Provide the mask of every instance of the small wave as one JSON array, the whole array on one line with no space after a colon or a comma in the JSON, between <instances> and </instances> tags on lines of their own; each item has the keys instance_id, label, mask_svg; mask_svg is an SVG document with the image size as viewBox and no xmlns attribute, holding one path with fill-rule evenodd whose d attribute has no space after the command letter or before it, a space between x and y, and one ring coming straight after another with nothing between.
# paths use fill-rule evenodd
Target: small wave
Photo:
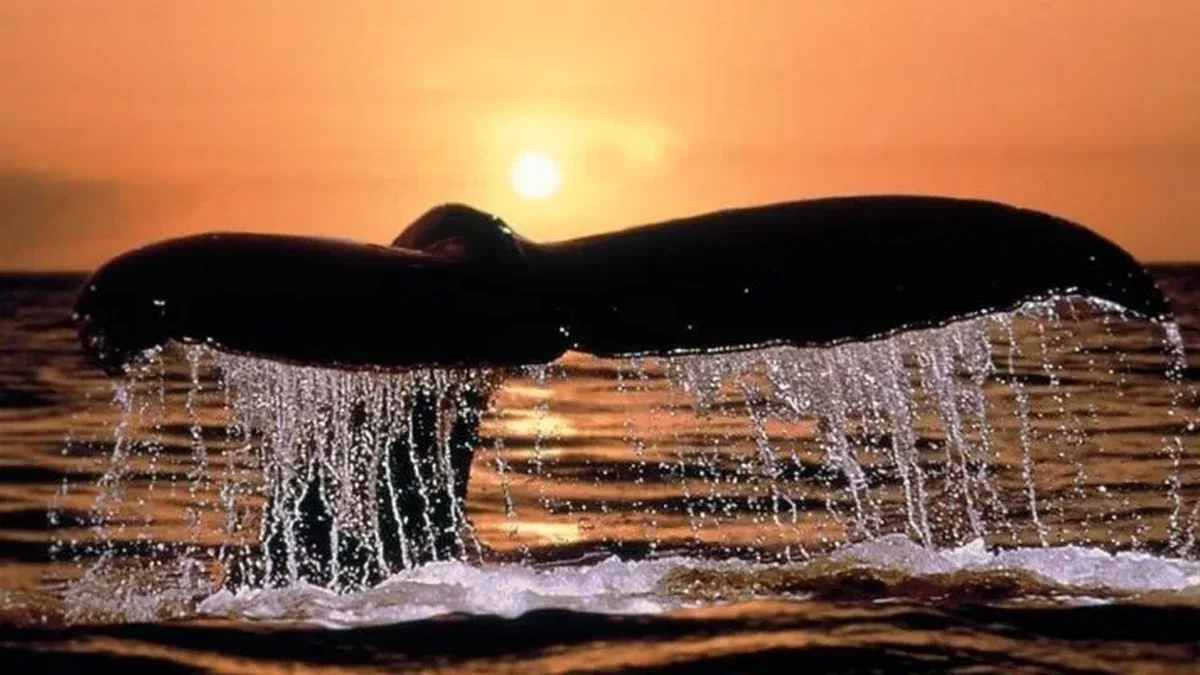
<instances>
[{"instance_id":1,"label":"small wave","mask_svg":"<svg viewBox=\"0 0 1200 675\"><path fill-rule=\"evenodd\" d=\"M1101 590L1126 594L1156 591L1176 591L1200 585L1200 562L1129 551L1112 553L1100 549L1073 545L988 551L982 540L976 540L962 547L952 549L934 550L921 547L903 535L894 534L844 548L831 555L831 559L902 570L917 574L949 573L959 571L1004 571L1028 573L1067 588L1079 590Z\"/></svg>"},{"instance_id":2,"label":"small wave","mask_svg":"<svg viewBox=\"0 0 1200 675\"><path fill-rule=\"evenodd\" d=\"M1200 562L1161 557L1139 552L1110 553L1100 549L1074 545L989 551L981 539L954 549L930 549L917 544L903 534L892 534L845 547L825 557L803 565L775 566L727 566L716 569L673 569L661 583L667 591L690 600L725 601L767 596L801 596L828 599L907 599L961 602L996 601L1030 598L1052 598L1077 602L1099 601L1158 593L1200 592Z\"/></svg>"},{"instance_id":3,"label":"small wave","mask_svg":"<svg viewBox=\"0 0 1200 675\"><path fill-rule=\"evenodd\" d=\"M486 614L514 617L536 609L557 608L600 613L623 614L660 613L681 604L658 595L658 584L669 570L688 563L682 558L624 562L614 557L594 565L545 568L540 569L521 565L476 566L460 562L436 562L399 573L371 589L343 596L317 586L301 584L284 588L244 590L234 593L223 589L200 603L196 610L203 615L264 620L298 620L334 628L411 621L453 613Z\"/></svg>"},{"instance_id":4,"label":"small wave","mask_svg":"<svg viewBox=\"0 0 1200 675\"><path fill-rule=\"evenodd\" d=\"M928 549L901 535L889 535L843 548L825 557L803 564L781 566L676 557L645 561L622 561L614 557L593 565L538 568L521 565L476 566L459 562L437 562L399 573L374 588L344 596L312 585L233 592L222 590L202 601L196 609L202 615L240 619L296 621L331 627L346 627L404 622L457 613L515 617L532 610L552 608L612 614L660 613L692 605L767 597L993 601L1032 597L1068 599L1082 602L1164 592L1200 591L1200 562L1130 552L1110 553L1094 548L1067 546L989 551L980 540L952 549Z\"/></svg>"}]
</instances>

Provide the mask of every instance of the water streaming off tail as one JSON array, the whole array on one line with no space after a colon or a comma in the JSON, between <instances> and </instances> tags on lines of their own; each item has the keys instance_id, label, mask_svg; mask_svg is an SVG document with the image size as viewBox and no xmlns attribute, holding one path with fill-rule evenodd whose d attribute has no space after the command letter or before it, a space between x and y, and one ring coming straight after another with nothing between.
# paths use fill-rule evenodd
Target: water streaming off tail
<instances>
[{"instance_id":1,"label":"water streaming off tail","mask_svg":"<svg viewBox=\"0 0 1200 675\"><path fill-rule=\"evenodd\" d=\"M347 591L374 584L404 568L435 561L537 561L672 555L777 563L805 560L852 542L901 533L927 547L961 546L976 540L1007 547L1083 544L1194 555L1197 521L1196 466L1185 445L1194 428L1195 394L1185 386L1178 328L1162 326L1157 345L1145 346L1145 328L1104 303L1072 297L870 342L815 349L776 347L734 353L602 361L571 355L558 364L505 373L481 370L422 370L400 373L350 372L293 366L188 345L182 359L153 355L115 392L121 414L93 500L93 536L64 549L98 555L97 569L121 552L134 552L177 580L202 565L229 586L286 586L306 582ZM1131 391L1171 412L1155 447L1113 442L1148 416L1126 397ZM1123 471L1122 456L1139 457L1135 472Z\"/></svg>"},{"instance_id":2,"label":"water streaming off tail","mask_svg":"<svg viewBox=\"0 0 1200 675\"><path fill-rule=\"evenodd\" d=\"M262 477L264 506L258 537L262 545L244 577L277 585L302 580L338 588L362 586L419 563L458 558L478 548L464 511L463 496L476 440L472 432L462 433L463 426L474 425L493 384L488 370L417 370L400 373L351 372L301 367L213 352L212 359L230 392L234 427L256 436L255 459ZM192 359L204 358L199 348L191 347Z\"/></svg>"}]
</instances>

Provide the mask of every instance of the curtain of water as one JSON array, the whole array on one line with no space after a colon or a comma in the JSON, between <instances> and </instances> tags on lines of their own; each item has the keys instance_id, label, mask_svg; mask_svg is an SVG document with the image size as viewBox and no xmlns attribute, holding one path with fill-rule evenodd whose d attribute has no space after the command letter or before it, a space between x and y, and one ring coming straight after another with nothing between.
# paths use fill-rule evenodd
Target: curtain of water
<instances>
[{"instance_id":1,"label":"curtain of water","mask_svg":"<svg viewBox=\"0 0 1200 675\"><path fill-rule=\"evenodd\" d=\"M1089 453L1102 453L1103 420L1092 393L1121 397L1133 370L1119 351L1115 361L1061 330L1060 311L1047 303L878 340L823 348L776 347L743 352L634 359L616 367L617 389L632 401L671 386L689 398L696 426L731 417L747 423L751 452L738 452L736 432L715 430L701 443L677 430L667 437L624 424L621 433L633 451L632 510L651 551L670 535L671 507L638 495L653 475L673 477L683 502L684 530L697 542L743 522L755 529L749 551L757 560L806 558L810 549L899 531L928 546L978 539L1033 545L1089 536L1096 526L1136 546L1152 532L1119 533L1105 510L1135 512L1146 506L1120 500L1087 472ZM186 346L187 375L175 383L152 358L114 391L120 415L91 516L102 556L140 539L154 541L152 518L129 519L131 508L162 495L159 473L169 473L174 499L185 501L186 557L219 557L242 583L283 585L306 581L341 589L359 588L416 563L485 554L463 500L471 454L482 445L480 466L499 475L503 515L516 527L529 508L591 518L610 515L608 505L552 497L553 461L543 423L551 403L547 396L536 397L532 459L523 471L500 436L484 442L472 433L501 374L487 370L342 371L284 364ZM1162 478L1169 516L1164 540L1180 554L1194 548L1198 506L1188 505L1181 476L1188 461L1182 436L1167 434L1161 445L1167 473ZM133 439L132 428L171 425L163 391L183 387L188 448L164 467L161 442ZM1166 325L1163 339L1172 414L1185 414L1190 400L1178 327ZM1123 318L1109 305L1075 297L1065 305L1073 324L1092 321L1110 336ZM521 505L513 482L519 474L535 484L532 508ZM201 401L218 398L226 419L203 419ZM534 387L553 389L546 366L526 372ZM150 474L149 487L132 496L126 492L131 474ZM819 447L820 459L809 461L804 443ZM777 433L780 426L805 430L804 437ZM1068 369L1051 357L1063 351L1072 360ZM656 409L674 417L675 407L658 402ZM217 383L205 385L209 368L220 375Z\"/></svg>"}]
</instances>

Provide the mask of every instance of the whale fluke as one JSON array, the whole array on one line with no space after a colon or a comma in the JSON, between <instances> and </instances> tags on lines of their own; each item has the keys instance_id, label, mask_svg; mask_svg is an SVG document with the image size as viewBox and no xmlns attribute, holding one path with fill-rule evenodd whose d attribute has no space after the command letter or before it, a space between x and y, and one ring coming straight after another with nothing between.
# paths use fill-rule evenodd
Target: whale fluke
<instances>
[{"instance_id":1,"label":"whale fluke","mask_svg":"<svg viewBox=\"0 0 1200 675\"><path fill-rule=\"evenodd\" d=\"M461 205L441 205L416 221L389 246L293 236L227 233L192 236L153 244L117 257L92 274L77 302L76 315L86 351L110 373L119 373L138 353L171 340L208 343L225 350L290 362L338 367L393 369L420 366L509 366L553 361L569 349L605 356L724 351L775 344L816 346L871 339L1068 294L1101 298L1150 319L1165 319L1170 312L1148 273L1130 254L1088 229L1048 214L990 202L916 196L866 196L822 199L724 211L551 244L529 243L496 217Z\"/></svg>"},{"instance_id":2,"label":"whale fluke","mask_svg":"<svg viewBox=\"0 0 1200 675\"><path fill-rule=\"evenodd\" d=\"M530 243L490 214L459 205L441 205L415 221L388 246L280 235L210 234L159 242L117 257L91 275L76 304L76 317L87 354L115 376L143 352L172 340L208 344L223 351L280 361L345 369L523 365L553 361L570 349L602 356L718 352L781 344L816 346L867 340L1018 307L1030 301L1073 295L1100 298L1150 319L1166 320L1169 309L1146 269L1119 247L1083 227L1043 213L986 202L940 198L879 196L824 199L725 211L551 244ZM322 463L291 489L271 492L263 513L294 512L296 522L267 519L258 542L269 564L256 568L253 559L231 567L228 584L283 585L295 575L314 583L338 585L340 570L355 569L359 583L374 583L403 567L463 556L465 543L460 534L472 457L493 382L455 389L411 387L395 416L404 432L368 428L379 457L372 483L377 541L338 531L337 509L320 496L332 478ZM368 406L361 399L328 413L349 426L370 425ZM310 426L316 434L288 435L285 443L327 450L329 422ZM307 375L284 386L288 404L315 398L296 394Z\"/></svg>"},{"instance_id":3,"label":"whale fluke","mask_svg":"<svg viewBox=\"0 0 1200 675\"><path fill-rule=\"evenodd\" d=\"M1011 310L1027 302L1069 295L1101 298L1151 320L1167 319L1170 310L1149 273L1130 254L1088 229L1048 214L990 202L930 197L874 196L824 199L723 211L540 247L542 271L569 312L574 348L601 356L722 351L769 345L821 346L878 338L904 331L932 327L981 314Z\"/></svg>"},{"instance_id":4,"label":"whale fluke","mask_svg":"<svg viewBox=\"0 0 1200 675\"><path fill-rule=\"evenodd\" d=\"M224 350L289 362L347 368L398 368L421 365L473 365L545 362L559 357L565 348L560 319L546 303L512 301L541 292L530 267L497 257L482 259L450 249L442 240L430 242L428 250L384 246L331 239L236 233L216 233L173 239L129 252L104 265L89 278L74 310L86 351L109 373L120 373L130 358L170 340L207 343Z\"/></svg>"}]
</instances>

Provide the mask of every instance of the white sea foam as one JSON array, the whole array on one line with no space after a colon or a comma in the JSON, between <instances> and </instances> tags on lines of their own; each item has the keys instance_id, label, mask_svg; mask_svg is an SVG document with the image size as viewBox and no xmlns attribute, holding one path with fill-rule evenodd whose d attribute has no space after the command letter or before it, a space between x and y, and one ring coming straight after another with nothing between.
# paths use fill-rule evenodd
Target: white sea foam
<instances>
[{"instance_id":1,"label":"white sea foam","mask_svg":"<svg viewBox=\"0 0 1200 675\"><path fill-rule=\"evenodd\" d=\"M775 566L731 561L724 562L676 557L647 561L622 561L614 557L594 565L536 568L523 565L475 566L459 562L437 562L397 574L374 588L351 594L340 594L305 584L276 589L217 592L199 604L199 614L239 619L299 621L333 628L412 621L453 613L482 614L515 617L532 610L550 608L614 614L662 613L683 607L684 601L659 591L659 582L673 569L734 569L745 572L766 571ZM981 540L957 548L929 550L903 535L889 535L843 548L829 557L833 560L920 575L933 575L965 570L1032 573L1084 601L1092 594L1125 594L1200 588L1200 562L1133 552L1110 553L1094 548L1067 546L988 551Z\"/></svg>"},{"instance_id":2,"label":"white sea foam","mask_svg":"<svg viewBox=\"0 0 1200 675\"><path fill-rule=\"evenodd\" d=\"M1100 549L1073 545L988 551L980 539L961 547L937 550L924 548L901 534L893 534L843 548L831 556L834 560L850 561L871 567L921 574L936 574L967 570L1021 572L1035 575L1067 589L1082 592L1099 590L1120 593L1141 593L1153 591L1176 591L1200 586L1200 561L1160 557L1146 553L1125 551L1113 554Z\"/></svg>"},{"instance_id":3,"label":"white sea foam","mask_svg":"<svg viewBox=\"0 0 1200 675\"><path fill-rule=\"evenodd\" d=\"M614 557L594 565L535 568L524 565L475 566L461 562L436 562L398 573L372 589L341 595L322 588L303 584L276 589L254 589L233 593L224 589L201 602L197 609L200 614L250 619L297 620L334 628L411 621L452 613L486 614L515 617L532 610L550 608L617 614L659 613L680 605L655 594L656 586L669 569L689 563L680 558L625 563Z\"/></svg>"}]
</instances>

